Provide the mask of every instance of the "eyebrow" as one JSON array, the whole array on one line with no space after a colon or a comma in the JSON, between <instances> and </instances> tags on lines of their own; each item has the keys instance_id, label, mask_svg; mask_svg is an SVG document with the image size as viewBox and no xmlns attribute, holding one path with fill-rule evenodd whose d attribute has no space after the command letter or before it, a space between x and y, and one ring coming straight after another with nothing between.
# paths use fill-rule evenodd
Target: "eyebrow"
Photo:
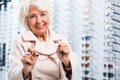
<instances>
[{"instance_id":1,"label":"eyebrow","mask_svg":"<svg viewBox=\"0 0 120 80\"><path fill-rule=\"evenodd\" d=\"M48 11L41 11L41 13L48 13Z\"/></svg>"},{"instance_id":2,"label":"eyebrow","mask_svg":"<svg viewBox=\"0 0 120 80\"><path fill-rule=\"evenodd\" d=\"M48 13L48 11L41 11L40 9L40 13ZM33 15L35 14L33 13L29 13L28 16Z\"/></svg>"}]
</instances>

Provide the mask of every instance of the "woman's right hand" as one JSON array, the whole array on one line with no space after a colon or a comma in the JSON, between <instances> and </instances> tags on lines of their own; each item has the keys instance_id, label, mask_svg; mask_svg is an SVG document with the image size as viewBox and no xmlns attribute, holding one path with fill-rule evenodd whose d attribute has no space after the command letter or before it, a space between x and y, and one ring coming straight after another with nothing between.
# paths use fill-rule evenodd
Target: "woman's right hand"
<instances>
[{"instance_id":1,"label":"woman's right hand","mask_svg":"<svg viewBox=\"0 0 120 80\"><path fill-rule=\"evenodd\" d=\"M28 54L24 55L21 60L23 64L23 70L22 71L24 79L28 77L29 75L29 74L34 67L37 59L36 55L36 51L31 48L28 48Z\"/></svg>"}]
</instances>

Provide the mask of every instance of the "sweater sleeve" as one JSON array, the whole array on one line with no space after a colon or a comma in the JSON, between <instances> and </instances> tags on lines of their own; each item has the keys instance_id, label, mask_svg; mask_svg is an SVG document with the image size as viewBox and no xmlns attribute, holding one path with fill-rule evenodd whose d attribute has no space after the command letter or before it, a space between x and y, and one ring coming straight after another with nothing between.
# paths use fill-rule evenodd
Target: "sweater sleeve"
<instances>
[{"instance_id":1,"label":"sweater sleeve","mask_svg":"<svg viewBox=\"0 0 120 80\"><path fill-rule=\"evenodd\" d=\"M8 76L8 80L23 80L22 70L23 66L21 61L22 55L20 54L24 52L23 51L20 45L20 42L18 41L19 39L18 38L14 40L13 44L9 57L9 67L7 75Z\"/></svg>"}]
</instances>

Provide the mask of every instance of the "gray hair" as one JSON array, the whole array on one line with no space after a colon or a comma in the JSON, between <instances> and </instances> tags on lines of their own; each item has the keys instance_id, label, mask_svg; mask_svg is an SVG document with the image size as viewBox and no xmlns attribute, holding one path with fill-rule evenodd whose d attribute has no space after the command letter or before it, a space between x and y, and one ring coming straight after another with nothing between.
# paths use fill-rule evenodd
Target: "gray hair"
<instances>
[{"instance_id":1,"label":"gray hair","mask_svg":"<svg viewBox=\"0 0 120 80\"><path fill-rule=\"evenodd\" d=\"M20 7L19 18L20 24L26 28L29 29L27 23L27 18L30 6L34 6L41 10L43 10L48 11L48 15L51 16L52 12L49 4L49 0L22 0Z\"/></svg>"}]
</instances>

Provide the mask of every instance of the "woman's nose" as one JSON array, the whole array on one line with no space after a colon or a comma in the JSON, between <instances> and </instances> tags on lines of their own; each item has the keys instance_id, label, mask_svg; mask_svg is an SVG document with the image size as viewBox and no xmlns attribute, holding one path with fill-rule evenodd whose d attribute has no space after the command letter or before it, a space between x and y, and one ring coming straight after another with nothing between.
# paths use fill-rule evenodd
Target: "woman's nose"
<instances>
[{"instance_id":1,"label":"woman's nose","mask_svg":"<svg viewBox=\"0 0 120 80\"><path fill-rule=\"evenodd\" d=\"M41 23L42 21L42 17L40 16L38 16L36 21L37 23Z\"/></svg>"}]
</instances>

